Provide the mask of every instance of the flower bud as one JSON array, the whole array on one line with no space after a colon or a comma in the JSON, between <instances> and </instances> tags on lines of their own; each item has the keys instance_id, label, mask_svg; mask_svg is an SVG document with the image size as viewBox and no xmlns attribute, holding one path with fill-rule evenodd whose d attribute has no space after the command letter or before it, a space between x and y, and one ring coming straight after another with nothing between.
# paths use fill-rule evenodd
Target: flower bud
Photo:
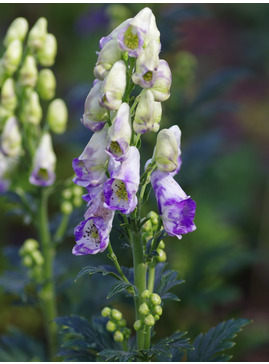
<instances>
[{"instance_id":1,"label":"flower bud","mask_svg":"<svg viewBox=\"0 0 269 364\"><path fill-rule=\"evenodd\" d=\"M165 248L165 244L163 240L162 239L159 243L158 247L161 249L164 249Z\"/></svg>"},{"instance_id":2,"label":"flower bud","mask_svg":"<svg viewBox=\"0 0 269 364\"><path fill-rule=\"evenodd\" d=\"M73 205L76 207L80 207L82 205L82 201L81 197L79 197L75 196L73 200Z\"/></svg>"},{"instance_id":3,"label":"flower bud","mask_svg":"<svg viewBox=\"0 0 269 364\"><path fill-rule=\"evenodd\" d=\"M18 17L11 23L7 31L7 33L3 42L6 48L13 41L18 39L19 40L22 42L23 42L25 38L28 31L28 23L26 19L22 17Z\"/></svg>"},{"instance_id":4,"label":"flower bud","mask_svg":"<svg viewBox=\"0 0 269 364\"><path fill-rule=\"evenodd\" d=\"M154 318L152 314L149 314L144 320L144 321L146 325L152 327L150 326L154 326L155 322Z\"/></svg>"},{"instance_id":5,"label":"flower bud","mask_svg":"<svg viewBox=\"0 0 269 364\"><path fill-rule=\"evenodd\" d=\"M67 188L63 190L62 193L63 198L67 200L70 199L71 199L72 195L72 190L71 188Z\"/></svg>"},{"instance_id":6,"label":"flower bud","mask_svg":"<svg viewBox=\"0 0 269 364\"><path fill-rule=\"evenodd\" d=\"M153 211L150 211L147 216L149 218L150 218L151 223L156 226L157 224L158 226L159 218L159 217L157 213Z\"/></svg>"},{"instance_id":7,"label":"flower bud","mask_svg":"<svg viewBox=\"0 0 269 364\"><path fill-rule=\"evenodd\" d=\"M96 65L94 69L94 75L97 79L102 80L106 77L109 72L109 71L114 64L115 63L121 59L121 51L119 48L116 40L112 40L107 43L103 47L98 55L98 57Z\"/></svg>"},{"instance_id":8,"label":"flower bud","mask_svg":"<svg viewBox=\"0 0 269 364\"><path fill-rule=\"evenodd\" d=\"M36 265L42 266L44 263L44 259L40 251L38 250L34 250L36 251L33 251L31 255L32 255L33 260Z\"/></svg>"},{"instance_id":9,"label":"flower bud","mask_svg":"<svg viewBox=\"0 0 269 364\"><path fill-rule=\"evenodd\" d=\"M21 134L19 128L18 122L16 118L12 116L6 121L1 137L1 149L5 155L12 157L18 156L20 154L21 150L22 139Z\"/></svg>"},{"instance_id":10,"label":"flower bud","mask_svg":"<svg viewBox=\"0 0 269 364\"><path fill-rule=\"evenodd\" d=\"M112 309L111 315L112 317L113 318L118 321L122 319L122 314L119 310L115 309Z\"/></svg>"},{"instance_id":11,"label":"flower bud","mask_svg":"<svg viewBox=\"0 0 269 364\"><path fill-rule=\"evenodd\" d=\"M143 315L147 315L149 312L149 308L147 304L146 303L142 303L139 308L139 312Z\"/></svg>"},{"instance_id":12,"label":"flower bud","mask_svg":"<svg viewBox=\"0 0 269 364\"><path fill-rule=\"evenodd\" d=\"M101 96L99 100L100 105L110 110L118 110L122 102L122 99L125 91L126 85L126 67L124 61L117 61L112 67L106 78L104 79L103 84L102 92Z\"/></svg>"},{"instance_id":13,"label":"flower bud","mask_svg":"<svg viewBox=\"0 0 269 364\"><path fill-rule=\"evenodd\" d=\"M4 68L6 73L10 76L16 71L20 63L22 56L22 51L23 51L22 47L22 43L18 40L15 40L11 43L10 43L3 57L3 66Z\"/></svg>"},{"instance_id":14,"label":"flower bud","mask_svg":"<svg viewBox=\"0 0 269 364\"><path fill-rule=\"evenodd\" d=\"M55 59L57 52L57 41L54 35L52 34L47 34L46 33L44 42L41 48L38 49L37 54L38 60L42 66L49 67L53 65L55 61Z\"/></svg>"},{"instance_id":15,"label":"flower bud","mask_svg":"<svg viewBox=\"0 0 269 364\"><path fill-rule=\"evenodd\" d=\"M136 320L134 323L133 328L134 326L135 331L137 331L141 330L143 325L141 320Z\"/></svg>"},{"instance_id":16,"label":"flower bud","mask_svg":"<svg viewBox=\"0 0 269 364\"><path fill-rule=\"evenodd\" d=\"M64 215L68 215L72 213L73 209L72 203L68 201L63 201L61 204L61 211Z\"/></svg>"},{"instance_id":17,"label":"flower bud","mask_svg":"<svg viewBox=\"0 0 269 364\"><path fill-rule=\"evenodd\" d=\"M153 305L160 305L161 303L161 299L159 295L155 293L153 293L152 295L151 293L150 299Z\"/></svg>"},{"instance_id":18,"label":"flower bud","mask_svg":"<svg viewBox=\"0 0 269 364\"><path fill-rule=\"evenodd\" d=\"M55 133L59 134L63 133L66 129L66 127L68 116L68 111L65 102L61 99L55 99L49 104L48 109L47 116L47 120L51 130Z\"/></svg>"},{"instance_id":19,"label":"flower bud","mask_svg":"<svg viewBox=\"0 0 269 364\"><path fill-rule=\"evenodd\" d=\"M165 251L161 249L158 248L157 251L158 255L157 260L160 262L165 262L167 258L166 255Z\"/></svg>"},{"instance_id":20,"label":"flower bud","mask_svg":"<svg viewBox=\"0 0 269 364\"><path fill-rule=\"evenodd\" d=\"M47 32L47 22L46 18L42 17L37 20L37 21L29 32L28 37L27 43L31 50L35 51L42 48L45 41L45 39Z\"/></svg>"},{"instance_id":21,"label":"flower bud","mask_svg":"<svg viewBox=\"0 0 269 364\"><path fill-rule=\"evenodd\" d=\"M83 190L81 186L79 186L75 185L73 188L73 192L74 196L79 197L81 197L83 193Z\"/></svg>"},{"instance_id":22,"label":"flower bud","mask_svg":"<svg viewBox=\"0 0 269 364\"><path fill-rule=\"evenodd\" d=\"M176 170L178 166L178 159L179 155L178 146L176 138L174 134L171 130L167 129L162 129L158 134L156 143L156 147L155 151L154 156L157 166L160 171L167 172L172 172Z\"/></svg>"},{"instance_id":23,"label":"flower bud","mask_svg":"<svg viewBox=\"0 0 269 364\"><path fill-rule=\"evenodd\" d=\"M23 98L22 108L20 116L23 123L29 123L37 125L40 123L42 116L42 109L39 100L38 94L34 91L30 89L28 89L26 94L24 100Z\"/></svg>"},{"instance_id":24,"label":"flower bud","mask_svg":"<svg viewBox=\"0 0 269 364\"><path fill-rule=\"evenodd\" d=\"M37 80L38 72L35 59L32 55L27 55L22 66L19 73L19 81L21 85L26 87L29 86L33 88L35 87Z\"/></svg>"},{"instance_id":25,"label":"flower bud","mask_svg":"<svg viewBox=\"0 0 269 364\"><path fill-rule=\"evenodd\" d=\"M106 327L107 331L112 332L116 330L116 325L113 321L109 320L106 325Z\"/></svg>"},{"instance_id":26,"label":"flower bud","mask_svg":"<svg viewBox=\"0 0 269 364\"><path fill-rule=\"evenodd\" d=\"M42 69L39 73L38 75L37 90L42 100L51 100L55 95L56 84L56 80L53 72L49 69Z\"/></svg>"},{"instance_id":27,"label":"flower bud","mask_svg":"<svg viewBox=\"0 0 269 364\"><path fill-rule=\"evenodd\" d=\"M120 331L116 331L114 334L114 336L113 336L115 341L118 342L122 342L124 340L124 336L123 335Z\"/></svg>"},{"instance_id":28,"label":"flower bud","mask_svg":"<svg viewBox=\"0 0 269 364\"><path fill-rule=\"evenodd\" d=\"M1 103L3 107L4 108L9 110L12 111L16 108L17 104L17 100L15 90L15 83L13 79L11 78L7 78L9 79L6 79L2 87L1 94Z\"/></svg>"},{"instance_id":29,"label":"flower bud","mask_svg":"<svg viewBox=\"0 0 269 364\"><path fill-rule=\"evenodd\" d=\"M150 292L149 290L144 290L141 295L142 298L149 298L151 293Z\"/></svg>"},{"instance_id":30,"label":"flower bud","mask_svg":"<svg viewBox=\"0 0 269 364\"><path fill-rule=\"evenodd\" d=\"M154 315L154 320L157 321L161 318L160 317L159 315Z\"/></svg>"},{"instance_id":31,"label":"flower bud","mask_svg":"<svg viewBox=\"0 0 269 364\"><path fill-rule=\"evenodd\" d=\"M152 92L149 90L145 90L147 91L142 93L142 94L136 110L133 126L135 132L140 133L144 133L150 131L157 132L159 129L159 125L161 118L162 114L162 110L161 103L154 101L154 97Z\"/></svg>"},{"instance_id":32,"label":"flower bud","mask_svg":"<svg viewBox=\"0 0 269 364\"><path fill-rule=\"evenodd\" d=\"M33 264L33 260L31 256L27 255L28 256L24 256L22 260L22 264L26 267L28 268L32 266Z\"/></svg>"},{"instance_id":33,"label":"flower bud","mask_svg":"<svg viewBox=\"0 0 269 364\"><path fill-rule=\"evenodd\" d=\"M126 325L126 320L124 319L120 319L118 323L119 326L121 327L125 327Z\"/></svg>"},{"instance_id":34,"label":"flower bud","mask_svg":"<svg viewBox=\"0 0 269 364\"><path fill-rule=\"evenodd\" d=\"M154 96L155 101L163 102L163 101L167 100L170 96L170 90L172 79L171 75L171 71L168 64L165 60L160 60L158 68L156 72L153 84L151 90Z\"/></svg>"},{"instance_id":35,"label":"flower bud","mask_svg":"<svg viewBox=\"0 0 269 364\"><path fill-rule=\"evenodd\" d=\"M155 305L154 309L155 313L159 316L161 316L163 311L161 306L159 305Z\"/></svg>"},{"instance_id":36,"label":"flower bud","mask_svg":"<svg viewBox=\"0 0 269 364\"><path fill-rule=\"evenodd\" d=\"M150 220L149 220L145 222L142 228L143 232L151 232L152 230L152 225Z\"/></svg>"},{"instance_id":37,"label":"flower bud","mask_svg":"<svg viewBox=\"0 0 269 364\"><path fill-rule=\"evenodd\" d=\"M31 252L38 249L39 248L39 244L37 240L33 239L28 239L24 242L23 246L23 250L24 248L25 252Z\"/></svg>"},{"instance_id":38,"label":"flower bud","mask_svg":"<svg viewBox=\"0 0 269 364\"><path fill-rule=\"evenodd\" d=\"M128 339L129 338L131 334L131 330L130 329L125 327L122 331L123 334L125 339Z\"/></svg>"},{"instance_id":39,"label":"flower bud","mask_svg":"<svg viewBox=\"0 0 269 364\"><path fill-rule=\"evenodd\" d=\"M109 317L111 313L111 309L108 307L104 307L102 311L101 310L101 315L104 317Z\"/></svg>"}]
</instances>

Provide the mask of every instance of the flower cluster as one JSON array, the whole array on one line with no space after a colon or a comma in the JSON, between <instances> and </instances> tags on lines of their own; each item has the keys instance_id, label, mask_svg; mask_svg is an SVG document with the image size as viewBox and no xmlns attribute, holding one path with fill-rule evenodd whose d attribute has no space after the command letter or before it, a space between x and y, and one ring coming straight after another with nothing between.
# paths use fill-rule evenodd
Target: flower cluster
<instances>
[{"instance_id":1,"label":"flower cluster","mask_svg":"<svg viewBox=\"0 0 269 364\"><path fill-rule=\"evenodd\" d=\"M75 229L76 244L73 249L73 254L77 255L94 254L104 251L109 243L109 236L115 211L125 214L131 214L135 209L138 202L137 194L140 183L140 164L139 143L141 134L152 131L156 133L159 129L162 111L161 103L170 97L171 73L168 63L158 57L161 49L160 36L153 13L149 8L144 8L134 18L128 19L120 25L107 36L100 40L100 49L94 71L95 80L85 102L84 112L81 121L84 126L94 133L81 155L73 160L73 168L76 175L73 182L87 189L87 193L82 197L88 202L88 208L84 216L85 218ZM180 154L180 129L175 126L168 130L164 130L159 132L153 157L146 170L152 175L152 183L158 200L161 216L168 234L180 236L180 234L194 230L194 225L189 226L194 216L195 204L191 205L190 200L186 202L185 196L179 196L173 195L174 200L170 200L169 190L163 183L163 177L172 178L178 172L181 163ZM132 96L133 88L140 88L140 94L136 97ZM179 207L180 211L175 215L171 216L172 210ZM176 226L170 227L173 222Z\"/></svg>"},{"instance_id":2,"label":"flower cluster","mask_svg":"<svg viewBox=\"0 0 269 364\"><path fill-rule=\"evenodd\" d=\"M28 21L21 17L14 20L8 29L4 42L5 50L4 54L0 61L0 86L1 92L0 115L0 159L3 166L12 164L15 168L19 163L19 158L29 153L31 160L30 184L45 186L51 185L55 179L55 168L56 158L53 151L51 137L48 129L56 133L61 133L65 131L67 119L67 109L62 99L55 99L56 80L52 70L47 67L53 66L57 50L57 44L55 36L47 32L47 22L46 18L39 18L28 33ZM0 172L0 192L7 190L9 183L9 176L3 167ZM45 119L46 128L42 129L41 124L43 113L40 100L49 102ZM46 67L39 71L40 66Z\"/></svg>"}]
</instances>

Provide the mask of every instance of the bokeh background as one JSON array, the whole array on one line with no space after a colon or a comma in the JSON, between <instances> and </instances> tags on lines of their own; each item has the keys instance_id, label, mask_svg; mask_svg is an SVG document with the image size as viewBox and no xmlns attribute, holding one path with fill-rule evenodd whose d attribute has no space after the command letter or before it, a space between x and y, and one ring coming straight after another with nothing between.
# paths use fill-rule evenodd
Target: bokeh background
<instances>
[{"instance_id":1,"label":"bokeh background","mask_svg":"<svg viewBox=\"0 0 269 364\"><path fill-rule=\"evenodd\" d=\"M237 346L231 350L235 361L269 361L269 270L268 266L269 232L269 40L269 4L148 4L156 16L161 35L162 49L161 57L167 60L172 70L173 80L170 99L163 104L162 128L178 124L182 131L182 167L177 179L184 190L197 202L196 231L180 240L167 239L166 250L169 268L179 270L179 277L187 281L173 291L181 297L181 303L168 301L158 327L156 337L168 335L177 329L188 330L192 337L225 319L245 317L253 320L237 338ZM94 66L99 39L128 17L134 16L146 4L0 4L0 39L3 39L8 26L15 17L24 16L32 26L41 15L48 19L48 29L58 39L58 53L54 70L57 81L57 96L64 98L69 108L69 122L67 132L54 138L57 160L57 176L61 180L72 176L71 160L80 154L91 135L80 122L86 96L92 86ZM26 238L35 237L35 232L15 210L15 203L6 196L0 196L0 333L4 338L12 337L18 340L18 360L44 359L44 330L40 313L35 301L35 293L25 289L26 277L19 262L18 250ZM75 276L84 265L109 263L105 253L97 256L75 257L70 253L74 244L73 229L83 216L85 206L73 213L67 238L58 251L55 271L58 297L59 315L79 314L88 318L99 313L105 304L110 303L123 311L130 326L134 322L132 302L122 296L115 296L107 303L106 294L112 283L108 277L85 278L74 284ZM112 241L122 265L131 266L131 253L113 230ZM156 135L143 135L142 162L151 157ZM55 211L57 195L50 207L52 225L58 217ZM153 194L144 212L157 208ZM1 43L0 55L4 50Z\"/></svg>"}]
</instances>

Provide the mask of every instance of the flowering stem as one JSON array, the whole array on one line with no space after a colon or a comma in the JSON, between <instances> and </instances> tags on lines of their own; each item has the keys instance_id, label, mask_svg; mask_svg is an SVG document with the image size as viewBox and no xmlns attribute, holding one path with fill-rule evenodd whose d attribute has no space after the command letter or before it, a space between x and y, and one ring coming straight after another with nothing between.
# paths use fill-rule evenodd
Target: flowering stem
<instances>
[{"instance_id":1,"label":"flowering stem","mask_svg":"<svg viewBox=\"0 0 269 364\"><path fill-rule=\"evenodd\" d=\"M41 197L39 213L39 223L38 225L39 229L40 241L44 258L44 284L40 293L41 306L46 323L46 327L48 340L49 351L49 355L52 359L55 354L57 346L57 328L54 322L50 322L57 316L57 312L55 298L55 289L53 279L53 261L55 253L54 249L51 243L51 239L49 230L48 219L47 203L48 197L48 190L41 188Z\"/></svg>"},{"instance_id":2,"label":"flowering stem","mask_svg":"<svg viewBox=\"0 0 269 364\"><path fill-rule=\"evenodd\" d=\"M144 298L141 296L142 292L146 289L146 273L147 267L144 262L143 251L143 247L141 237L139 233L132 232L132 247L133 251L134 273L134 282L137 289L137 297L135 297L136 320L143 320L143 315L139 311L140 305L144 302ZM137 333L137 349L140 350L144 348L144 332L140 329Z\"/></svg>"},{"instance_id":3,"label":"flowering stem","mask_svg":"<svg viewBox=\"0 0 269 364\"><path fill-rule=\"evenodd\" d=\"M114 252L114 251L110 242L109 241L108 247L109 253L108 257L112 260L117 270L121 277L126 283L130 283L124 274L118 262L117 257Z\"/></svg>"}]
</instances>

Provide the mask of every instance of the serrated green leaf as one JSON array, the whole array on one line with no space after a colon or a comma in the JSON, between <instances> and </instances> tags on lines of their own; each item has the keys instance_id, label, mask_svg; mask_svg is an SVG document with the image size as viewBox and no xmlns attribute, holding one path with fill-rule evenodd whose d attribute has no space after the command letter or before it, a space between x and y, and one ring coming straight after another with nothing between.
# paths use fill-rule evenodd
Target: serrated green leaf
<instances>
[{"instance_id":1,"label":"serrated green leaf","mask_svg":"<svg viewBox=\"0 0 269 364\"><path fill-rule=\"evenodd\" d=\"M105 349L98 354L98 357L103 360L104 358L106 362L107 361L111 361L128 362L136 361L137 357L137 356L136 352L123 351L121 350Z\"/></svg>"},{"instance_id":2,"label":"serrated green leaf","mask_svg":"<svg viewBox=\"0 0 269 364\"><path fill-rule=\"evenodd\" d=\"M210 329L207 333L203 334L199 334L194 341L193 346L195 350L189 353L188 357L188 361L196 361L196 362L200 361L204 362L209 361L225 361L229 360L232 356L221 353L224 350L231 348L235 343L229 340L234 338L237 334L237 333L241 331L243 326L250 323L250 320L246 319L230 319L230 320L221 322L217 326Z\"/></svg>"},{"instance_id":3,"label":"serrated green leaf","mask_svg":"<svg viewBox=\"0 0 269 364\"><path fill-rule=\"evenodd\" d=\"M118 293L122 292L126 290L130 287L132 287L135 291L135 287L130 283L126 283L128 282L121 281L114 284L110 290L107 296L107 299L111 298L113 296Z\"/></svg>"},{"instance_id":4,"label":"serrated green leaf","mask_svg":"<svg viewBox=\"0 0 269 364\"><path fill-rule=\"evenodd\" d=\"M118 280L121 280L121 277L115 272L115 268L113 266L107 265L102 265L98 266L89 266L83 267L76 277L75 282L82 277L86 275L88 275L90 276L94 274L101 274L104 276L108 275Z\"/></svg>"},{"instance_id":5,"label":"serrated green leaf","mask_svg":"<svg viewBox=\"0 0 269 364\"><path fill-rule=\"evenodd\" d=\"M179 280L178 277L178 272L173 270L170 270L164 271L165 265L164 263L159 263L156 267L156 276L155 283L154 292L158 293L162 299L175 299L175 295L168 293L169 290L180 284L184 283L184 280ZM177 300L179 300L178 297Z\"/></svg>"}]
</instances>

